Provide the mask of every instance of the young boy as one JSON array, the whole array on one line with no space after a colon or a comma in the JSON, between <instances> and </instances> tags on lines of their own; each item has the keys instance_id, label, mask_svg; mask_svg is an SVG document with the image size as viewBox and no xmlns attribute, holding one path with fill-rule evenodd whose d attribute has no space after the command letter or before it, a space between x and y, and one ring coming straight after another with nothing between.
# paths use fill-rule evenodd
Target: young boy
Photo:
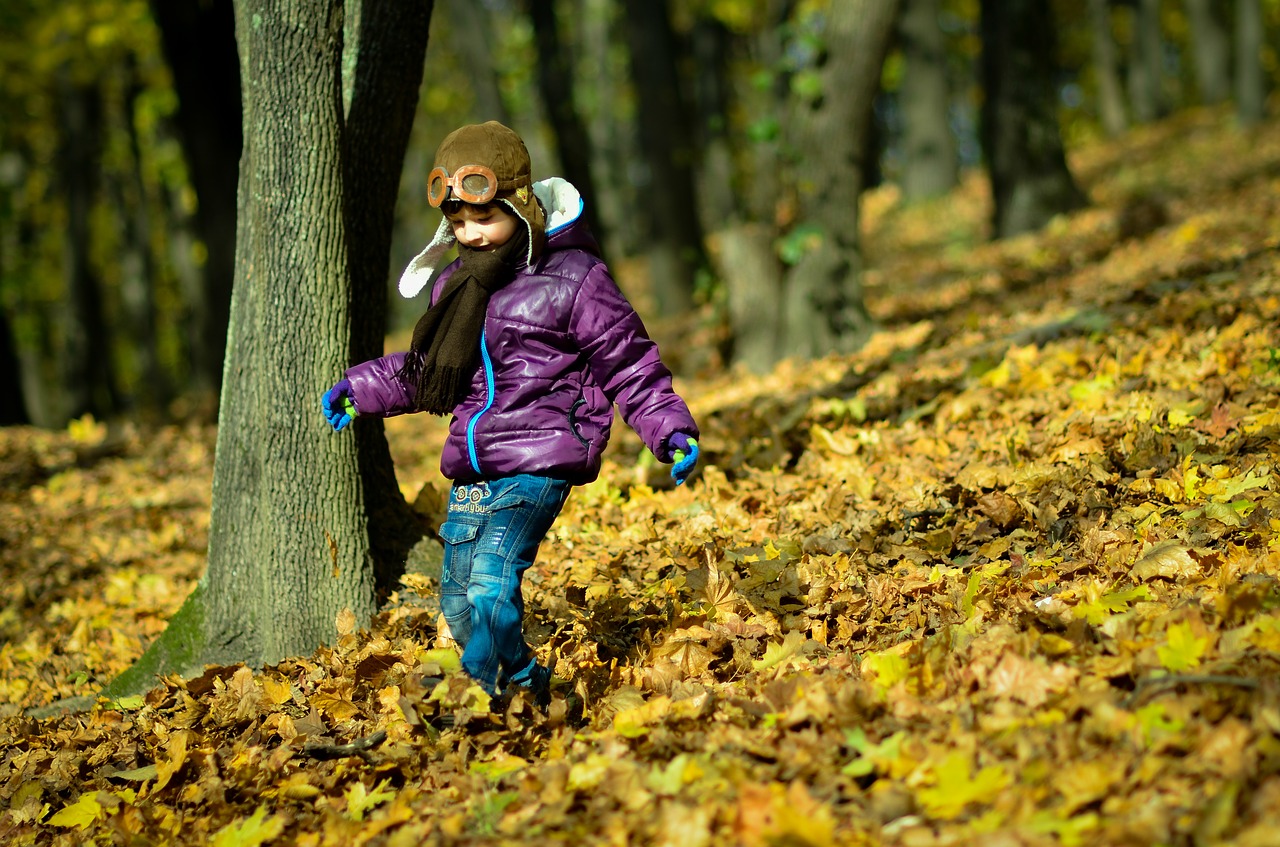
<instances>
[{"instance_id":1,"label":"young boy","mask_svg":"<svg viewBox=\"0 0 1280 847\"><path fill-rule=\"evenodd\" d=\"M428 201L445 216L431 243L408 265L398 284L401 295L412 298L426 286L443 255L456 244L459 257L442 272L431 291L431 305L416 325L409 350L355 365L323 397L322 408L333 429L342 430L356 415L385 417L416 411L452 415L440 471L453 482L447 518L439 532L446 548L441 589L441 610L462 653L462 668L492 695L525 688L539 704L549 699L550 671L539 663L524 639L521 580L573 487L596 479L610 432L613 404L659 460L675 463L671 475L682 484L698 462L697 427L640 319L612 279L581 216L582 200L571 184L557 177L533 184L527 147L514 131L493 121L459 128L442 141L427 181Z\"/></svg>"}]
</instances>

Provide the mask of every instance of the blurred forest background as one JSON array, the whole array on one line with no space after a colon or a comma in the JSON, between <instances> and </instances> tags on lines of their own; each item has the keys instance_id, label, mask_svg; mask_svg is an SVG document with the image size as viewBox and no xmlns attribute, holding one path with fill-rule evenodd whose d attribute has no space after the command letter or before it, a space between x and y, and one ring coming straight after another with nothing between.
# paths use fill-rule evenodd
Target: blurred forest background
<instances>
[{"instance_id":1,"label":"blurred forest background","mask_svg":"<svg viewBox=\"0 0 1280 847\"><path fill-rule=\"evenodd\" d=\"M1279 73L1280 0L694 0L436 0L432 15L424 82L400 189L388 291L391 334L410 326L420 308L392 296L393 279L437 227L421 186L440 137L459 124L497 118L523 134L538 178L563 174L581 189L607 258L657 335L672 361L685 373L708 373L737 364L760 371L783 359L856 349L873 325L861 303L858 197L866 188L891 184L901 207L926 205L978 168L990 178L990 225L985 233L957 232L955 250L1040 227L1055 214L1088 203L1088 186L1076 186L1067 164L1072 146L1198 105L1230 102L1241 130L1260 121ZM9 0L0 7L0 370L8 384L0 422L59 427L86 414L107 420L127 413L155 421L215 415L234 267L240 84L231 0L168 3L142 0ZM1133 227L1158 226L1161 200L1149 191L1128 199ZM822 93L848 91L841 102Z\"/></svg>"}]
</instances>

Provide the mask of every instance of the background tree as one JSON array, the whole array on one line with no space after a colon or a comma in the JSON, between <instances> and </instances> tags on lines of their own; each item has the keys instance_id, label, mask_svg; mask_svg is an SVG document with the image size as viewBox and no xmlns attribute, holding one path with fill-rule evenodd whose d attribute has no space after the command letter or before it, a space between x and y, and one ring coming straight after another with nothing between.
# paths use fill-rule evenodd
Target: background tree
<instances>
[{"instance_id":1,"label":"background tree","mask_svg":"<svg viewBox=\"0 0 1280 847\"><path fill-rule=\"evenodd\" d=\"M1229 98L1231 85L1231 41L1225 17L1226 7L1218 0L1185 0L1190 30L1190 44L1197 87L1201 101L1207 104L1217 104Z\"/></svg>"},{"instance_id":2,"label":"background tree","mask_svg":"<svg viewBox=\"0 0 1280 847\"><path fill-rule=\"evenodd\" d=\"M1236 95L1237 119L1243 127L1253 127L1265 117L1266 107L1266 83L1262 63L1264 25L1260 0L1236 0Z\"/></svg>"},{"instance_id":3,"label":"background tree","mask_svg":"<svg viewBox=\"0 0 1280 847\"><path fill-rule=\"evenodd\" d=\"M993 196L993 236L1001 238L1040 228L1055 215L1081 207L1086 201L1067 167L1058 120L1054 28L1047 0L982 0L981 9L983 106L982 113L982 140Z\"/></svg>"},{"instance_id":4,"label":"background tree","mask_svg":"<svg viewBox=\"0 0 1280 847\"><path fill-rule=\"evenodd\" d=\"M818 40L812 63L792 84L796 95L786 128L794 158L795 221L790 233L799 253L785 276L781 345L783 354L805 358L858 348L873 328L863 302L860 276L862 268L858 213L873 102L880 85L880 68L887 51L898 6L897 0L850 0L829 5L814 34Z\"/></svg>"},{"instance_id":5,"label":"background tree","mask_svg":"<svg viewBox=\"0 0 1280 847\"><path fill-rule=\"evenodd\" d=\"M630 210L648 234L647 253L653 299L659 316L677 316L691 309L697 273L705 264L701 226L691 193L696 190L694 145L677 67L681 53L670 22L667 0L622 0L629 46L631 70L637 105L635 122L645 169L639 189L639 202Z\"/></svg>"},{"instance_id":6,"label":"background tree","mask_svg":"<svg viewBox=\"0 0 1280 847\"><path fill-rule=\"evenodd\" d=\"M1128 119L1118 58L1113 32L1110 0L1088 0L1088 9L1094 65L1093 69L1097 90L1097 110L1103 130L1110 136L1117 136L1128 128Z\"/></svg>"},{"instance_id":7,"label":"background tree","mask_svg":"<svg viewBox=\"0 0 1280 847\"><path fill-rule=\"evenodd\" d=\"M164 57L170 69L177 98L175 122L196 199L195 222L204 260L199 266L200 284L189 291L186 326L190 337L190 390L198 394L216 396L221 381L234 271L236 222L236 182L242 144L239 63L236 52L233 0L178 3L150 0L149 7L159 29Z\"/></svg>"},{"instance_id":8,"label":"background tree","mask_svg":"<svg viewBox=\"0 0 1280 847\"><path fill-rule=\"evenodd\" d=\"M335 438L317 413L319 396L352 360L381 347L382 293L391 210L421 76L432 4L366 4L347 8L354 46L349 52L349 108L343 113L343 3L298 2L284 5L245 0L236 3L236 31L243 76L245 145L240 172L236 271L214 475L208 563L205 575L164 633L132 670L111 684L112 693L146 688L159 670L191 670L206 662L258 664L309 651L335 635L335 616L345 608L364 620L374 611L379 578L395 570L375 568L378 535L395 530L394 519L371 507L363 477L392 478L385 445L376 457L363 439Z\"/></svg>"},{"instance_id":9,"label":"background tree","mask_svg":"<svg viewBox=\"0 0 1280 847\"><path fill-rule=\"evenodd\" d=\"M947 43L940 24L941 0L903 0L896 35L904 66L897 97L902 115L902 158L908 165L902 169L901 183L904 199L911 201L935 197L950 191L959 182L959 166L955 135L950 125L951 91Z\"/></svg>"}]
</instances>

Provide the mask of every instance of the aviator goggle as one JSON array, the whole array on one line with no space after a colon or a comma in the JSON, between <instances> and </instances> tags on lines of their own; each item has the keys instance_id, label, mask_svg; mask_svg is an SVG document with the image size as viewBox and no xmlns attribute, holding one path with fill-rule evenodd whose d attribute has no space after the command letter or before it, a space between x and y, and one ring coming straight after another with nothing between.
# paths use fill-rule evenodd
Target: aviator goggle
<instances>
[{"instance_id":1,"label":"aviator goggle","mask_svg":"<svg viewBox=\"0 0 1280 847\"><path fill-rule=\"evenodd\" d=\"M434 208L438 208L449 196L451 188L454 198L470 204L486 204L495 197L500 187L498 179L491 169L482 165L466 165L457 169L453 175L449 175L443 167L436 167L430 172L427 182L429 204Z\"/></svg>"}]
</instances>

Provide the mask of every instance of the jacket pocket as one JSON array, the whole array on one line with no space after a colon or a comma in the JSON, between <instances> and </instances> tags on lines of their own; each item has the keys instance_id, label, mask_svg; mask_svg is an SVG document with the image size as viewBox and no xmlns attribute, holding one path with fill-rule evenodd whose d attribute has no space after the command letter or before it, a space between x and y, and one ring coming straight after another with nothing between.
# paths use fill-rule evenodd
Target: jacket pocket
<instances>
[{"instance_id":1,"label":"jacket pocket","mask_svg":"<svg viewBox=\"0 0 1280 847\"><path fill-rule=\"evenodd\" d=\"M572 405L568 413L568 417L569 429L573 436L586 448L590 449L590 443L588 439L582 435L579 429L579 421L577 414L580 409L587 404L586 398L580 396Z\"/></svg>"}]
</instances>

